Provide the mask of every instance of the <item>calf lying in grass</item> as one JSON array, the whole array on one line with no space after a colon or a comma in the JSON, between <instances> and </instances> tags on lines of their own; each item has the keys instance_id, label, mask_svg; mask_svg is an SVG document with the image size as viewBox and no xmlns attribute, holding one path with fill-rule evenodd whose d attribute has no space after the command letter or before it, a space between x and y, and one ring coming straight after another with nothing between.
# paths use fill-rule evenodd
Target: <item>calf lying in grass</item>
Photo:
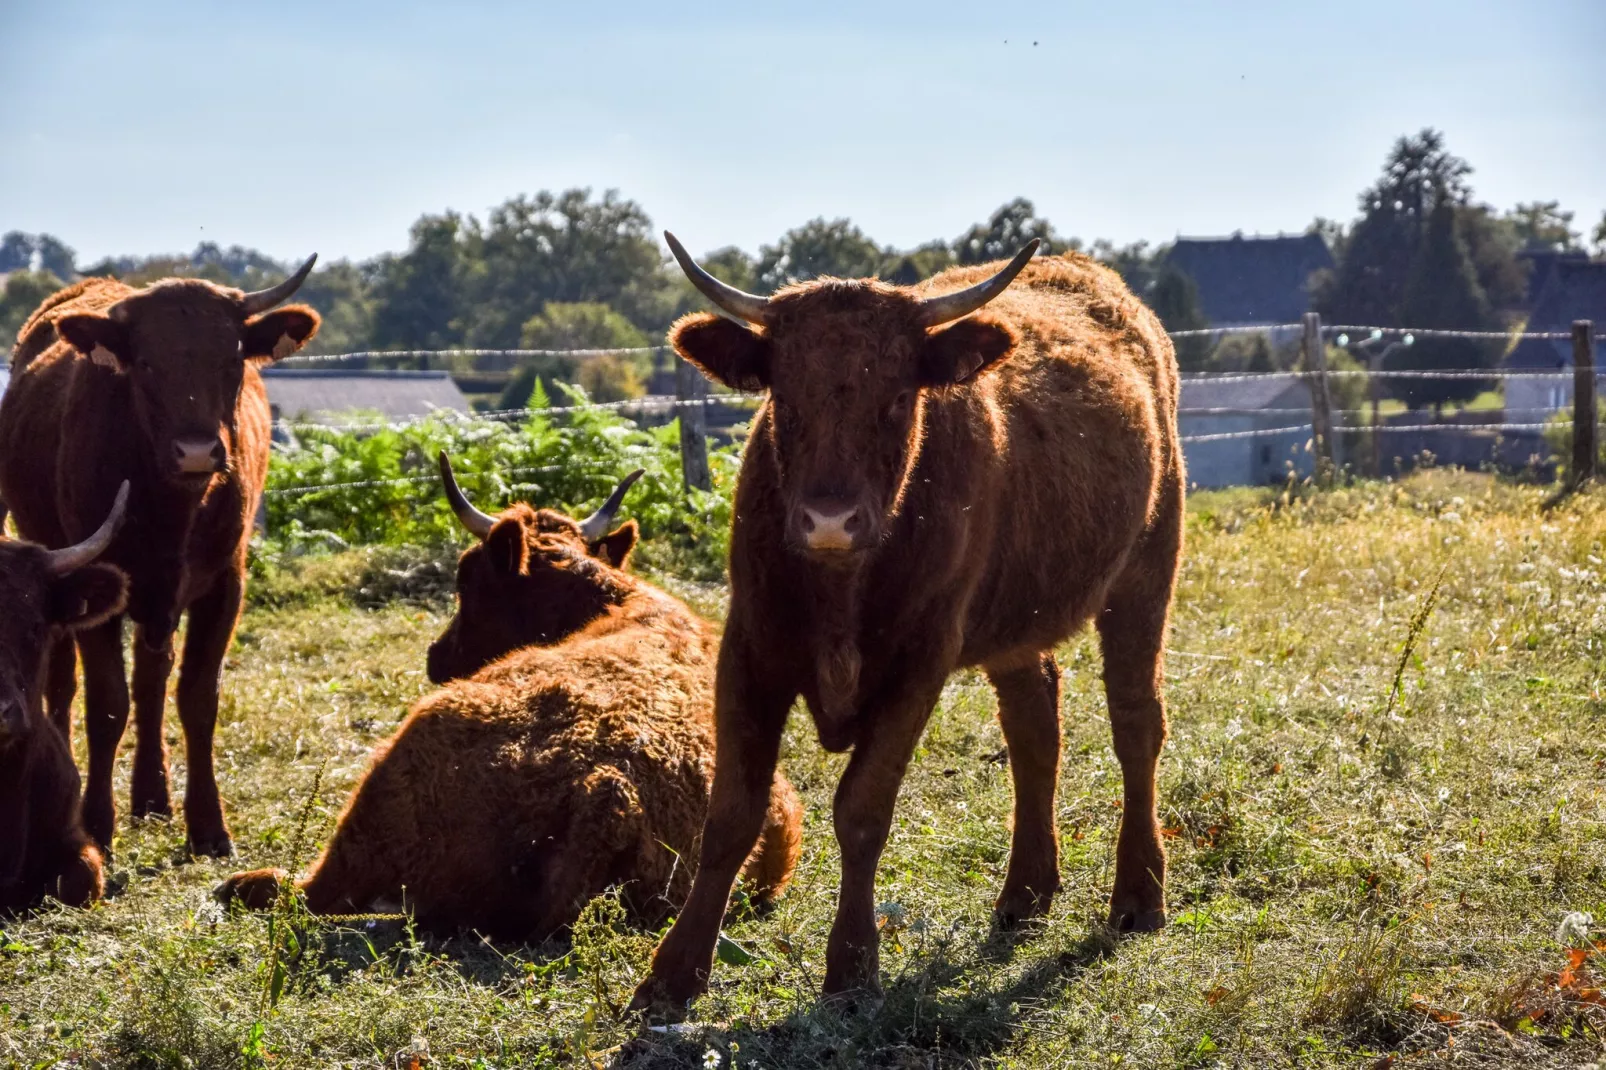
<instances>
[{"instance_id":1,"label":"calf lying in grass","mask_svg":"<svg viewBox=\"0 0 1606 1070\"><path fill-rule=\"evenodd\" d=\"M465 526L482 540L463 554L458 568L459 611L429 653L430 678L445 687L417 703L392 739L380 747L321 858L300 886L313 913L352 913L397 903L433 932L467 927L503 939L541 939L570 925L590 898L615 885L635 918L655 926L682 903L690 885L714 768L712 692L716 640L709 625L677 600L623 571L638 534L634 521L606 532L632 476L585 522L519 503L495 518L478 511L461 496L444 453L440 464L448 498ZM744 869L756 901L773 900L789 881L799 850L801 808L791 785L778 772L771 786L764 833ZM261 909L275 900L286 874L271 868L232 875L217 893Z\"/></svg>"},{"instance_id":2,"label":"calf lying in grass","mask_svg":"<svg viewBox=\"0 0 1606 1070\"><path fill-rule=\"evenodd\" d=\"M27 909L49 895L70 906L84 906L102 897L102 857L81 823L80 781L66 737L44 716L41 688L49 646L64 633L93 626L124 609L128 577L113 566L92 563L107 547L121 522L129 487L124 482L109 516L98 531L80 544L52 551L27 542L0 538L0 913Z\"/></svg>"}]
</instances>

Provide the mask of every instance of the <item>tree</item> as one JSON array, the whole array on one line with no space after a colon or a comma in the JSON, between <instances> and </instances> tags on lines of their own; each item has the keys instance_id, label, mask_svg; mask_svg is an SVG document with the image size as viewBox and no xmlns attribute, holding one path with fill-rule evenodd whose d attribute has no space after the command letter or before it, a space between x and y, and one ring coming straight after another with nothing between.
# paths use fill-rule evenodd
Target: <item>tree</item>
<instances>
[{"instance_id":1,"label":"tree","mask_svg":"<svg viewBox=\"0 0 1606 1070\"><path fill-rule=\"evenodd\" d=\"M5 280L4 289L0 293L0 350L9 349L21 327L44 300L63 286L63 280L48 272L21 270L13 270Z\"/></svg>"},{"instance_id":2,"label":"tree","mask_svg":"<svg viewBox=\"0 0 1606 1070\"><path fill-rule=\"evenodd\" d=\"M35 239L35 249L39 259L39 270L48 272L61 279L73 278L77 273L75 267L75 252L63 242L50 234L38 234Z\"/></svg>"},{"instance_id":3,"label":"tree","mask_svg":"<svg viewBox=\"0 0 1606 1070\"><path fill-rule=\"evenodd\" d=\"M804 281L818 277L859 278L877 276L891 252L880 247L845 217L828 221L821 216L789 231L775 244L760 247L757 270L758 292L772 292L792 281Z\"/></svg>"},{"instance_id":4,"label":"tree","mask_svg":"<svg viewBox=\"0 0 1606 1070\"><path fill-rule=\"evenodd\" d=\"M369 280L363 268L345 260L336 260L311 273L296 294L295 300L310 305L320 313L322 322L318 333L306 351L316 354L342 353L368 348L373 330L375 305Z\"/></svg>"},{"instance_id":5,"label":"tree","mask_svg":"<svg viewBox=\"0 0 1606 1070\"><path fill-rule=\"evenodd\" d=\"M884 269L883 274L887 280L898 285L913 285L952 266L955 262L955 256L947 242L933 241L924 244L906 253L895 255Z\"/></svg>"},{"instance_id":6,"label":"tree","mask_svg":"<svg viewBox=\"0 0 1606 1070\"><path fill-rule=\"evenodd\" d=\"M17 231L10 231L0 238L0 272L9 272L26 270L30 268L35 247L33 236Z\"/></svg>"},{"instance_id":7,"label":"tree","mask_svg":"<svg viewBox=\"0 0 1606 1070\"><path fill-rule=\"evenodd\" d=\"M1481 286L1460 228L1460 217L1453 203L1444 199L1431 211L1424 239L1410 266L1401 311L1412 327L1481 330L1497 329L1498 323ZM1398 347L1391 355L1389 367L1412 370L1481 368L1491 366L1501 347L1473 338L1418 338L1414 345ZM1405 379L1390 381L1389 392L1413 407L1432 404L1436 409L1447 402L1469 400L1488 387L1485 381L1464 379Z\"/></svg>"},{"instance_id":8,"label":"tree","mask_svg":"<svg viewBox=\"0 0 1606 1070\"><path fill-rule=\"evenodd\" d=\"M1169 332L1203 330L1210 324L1200 309L1197 287L1193 279L1179 269L1167 266L1160 271L1147 297L1148 303ZM1212 343L1207 334L1173 340L1179 367L1184 372L1196 372L1205 370Z\"/></svg>"},{"instance_id":9,"label":"tree","mask_svg":"<svg viewBox=\"0 0 1606 1070\"><path fill-rule=\"evenodd\" d=\"M460 237L466 223L458 214L451 212L438 216L423 216L412 226L410 246L406 253L381 257L375 271L372 343L377 348L438 349L457 344L462 340L461 314L465 306L465 278L470 268Z\"/></svg>"},{"instance_id":10,"label":"tree","mask_svg":"<svg viewBox=\"0 0 1606 1070\"><path fill-rule=\"evenodd\" d=\"M1579 250L1581 234L1571 229L1576 213L1561 210L1558 200L1542 202L1538 201L1518 204L1504 217L1513 225L1517 237L1524 249L1562 251Z\"/></svg>"},{"instance_id":11,"label":"tree","mask_svg":"<svg viewBox=\"0 0 1606 1070\"><path fill-rule=\"evenodd\" d=\"M1209 356L1206 369L1213 372L1254 373L1272 372L1278 370L1278 362L1265 332L1256 331L1251 333L1235 333L1224 336Z\"/></svg>"},{"instance_id":12,"label":"tree","mask_svg":"<svg viewBox=\"0 0 1606 1070\"><path fill-rule=\"evenodd\" d=\"M1042 239L1039 255L1046 255L1080 247L1078 242L1061 242L1049 221L1037 215L1033 202L1025 198L1016 198L997 209L989 218L986 224L976 224L952 243L954 256L959 264L977 264L1013 257L1025 243L1034 238Z\"/></svg>"},{"instance_id":13,"label":"tree","mask_svg":"<svg viewBox=\"0 0 1606 1070\"><path fill-rule=\"evenodd\" d=\"M645 394L645 377L650 374L651 362L647 354L618 354L575 356L564 353L530 358L504 391L498 405L503 408L525 407L539 378L548 396L562 397L556 386L560 383L579 383L593 400L603 402L623 400ZM633 349L649 347L649 339L625 317L602 303L550 303L521 327L520 348L560 350L591 349Z\"/></svg>"},{"instance_id":14,"label":"tree","mask_svg":"<svg viewBox=\"0 0 1606 1070\"><path fill-rule=\"evenodd\" d=\"M1606 257L1606 211L1603 211L1601 219L1592 233L1591 237L1596 257Z\"/></svg>"},{"instance_id":15,"label":"tree","mask_svg":"<svg viewBox=\"0 0 1606 1070\"><path fill-rule=\"evenodd\" d=\"M1156 283L1170 249L1169 244L1162 244L1151 248L1145 240L1118 247L1108 239L1099 239L1092 245L1092 255L1102 263L1116 271L1135 295L1147 299Z\"/></svg>"}]
</instances>

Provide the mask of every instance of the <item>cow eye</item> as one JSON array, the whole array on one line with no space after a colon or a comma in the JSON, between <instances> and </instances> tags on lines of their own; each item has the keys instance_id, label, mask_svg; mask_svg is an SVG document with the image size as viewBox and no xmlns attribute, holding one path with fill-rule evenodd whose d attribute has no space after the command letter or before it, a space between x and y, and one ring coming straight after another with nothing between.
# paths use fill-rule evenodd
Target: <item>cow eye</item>
<instances>
[{"instance_id":1,"label":"cow eye","mask_svg":"<svg viewBox=\"0 0 1606 1070\"><path fill-rule=\"evenodd\" d=\"M908 412L913 399L913 391L905 390L897 395L884 412L888 420L899 420L906 416Z\"/></svg>"}]
</instances>

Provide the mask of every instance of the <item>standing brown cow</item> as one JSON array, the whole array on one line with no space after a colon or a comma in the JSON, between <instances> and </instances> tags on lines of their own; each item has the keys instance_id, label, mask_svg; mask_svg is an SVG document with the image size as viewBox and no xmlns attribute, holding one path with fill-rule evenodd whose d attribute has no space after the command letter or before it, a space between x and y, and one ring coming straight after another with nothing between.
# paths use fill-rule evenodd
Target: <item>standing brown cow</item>
<instances>
[{"instance_id":1,"label":"standing brown cow","mask_svg":"<svg viewBox=\"0 0 1606 1070\"><path fill-rule=\"evenodd\" d=\"M288 298L308 275L315 257L280 285L250 294L197 279L168 279L138 291L110 278L86 279L49 297L23 327L12 357L13 380L0 405L0 490L25 538L60 547L94 529L123 480L132 484L127 523L105 557L128 573L132 584L126 614L135 623L133 694L137 732L131 795L135 816L170 814L167 759L161 726L179 616L189 611L177 698L187 758L185 805L189 847L196 854L225 856L233 852L214 778L212 751L221 667L242 607L247 542L267 470L271 423L267 398L255 363L282 358L300 348L318 329L319 316L304 305L268 311ZM89 764L84 824L103 848L110 848L115 821L111 773L130 710L120 614L76 636L84 664ZM70 739L70 705L75 689L72 639L61 639L50 653L46 697L50 715Z\"/></svg>"},{"instance_id":2,"label":"standing brown cow","mask_svg":"<svg viewBox=\"0 0 1606 1070\"><path fill-rule=\"evenodd\" d=\"M42 687L48 645L53 637L98 623L124 607L128 579L118 568L92 563L108 547L122 519L129 489L124 483L109 516L90 538L76 545L52 551L24 542L0 538L0 725L0 913L28 908L49 894L68 906L83 906L99 898L103 891L102 856L81 825L79 777L66 739L44 718Z\"/></svg>"},{"instance_id":3,"label":"standing brown cow","mask_svg":"<svg viewBox=\"0 0 1606 1070\"><path fill-rule=\"evenodd\" d=\"M1046 912L1060 884L1054 806L1060 751L1059 674L1050 651L1091 618L1101 635L1106 690L1125 791L1110 921L1122 930L1150 930L1164 925L1164 857L1155 810L1155 767L1166 731L1161 689L1164 637L1182 537L1183 463L1176 432L1177 369L1171 345L1158 321L1108 269L1079 254L1032 262L1035 240L1008 265L954 269L915 289L832 278L788 287L767 300L734 290L704 272L666 235L684 271L709 299L733 318L691 315L671 329L674 348L714 379L739 389L770 391L753 424L737 486L731 553L731 606L718 662L716 775L694 888L636 995L636 1006L681 1005L704 989L731 882L757 835L784 722L797 694L805 697L823 747L853 753L835 794L834 823L842 857L840 895L826 957L826 994L876 987L879 965L872 885L905 769L948 675L961 666L982 666L997 692L1015 791L1012 845L997 914L1006 925Z\"/></svg>"}]
</instances>

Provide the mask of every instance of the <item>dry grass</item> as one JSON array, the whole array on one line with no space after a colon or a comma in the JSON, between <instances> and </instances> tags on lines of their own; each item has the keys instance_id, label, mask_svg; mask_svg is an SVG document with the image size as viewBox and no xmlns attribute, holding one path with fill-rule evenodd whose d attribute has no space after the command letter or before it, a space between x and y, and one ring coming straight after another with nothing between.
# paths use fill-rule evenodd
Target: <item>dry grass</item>
<instances>
[{"instance_id":1,"label":"dry grass","mask_svg":"<svg viewBox=\"0 0 1606 1070\"><path fill-rule=\"evenodd\" d=\"M884 1003L848 1019L816 1005L837 868L827 805L842 759L819 751L803 716L788 729L786 767L810 806L800 878L774 914L733 917L727 932L755 959L718 968L714 988L683 1033L645 1033L619 1015L655 938L624 926L609 899L594 903L570 944L528 948L420 939L396 923L314 926L288 909L276 919L220 913L207 892L232 866L181 859L182 828L158 823L121 826L110 900L90 912L55 911L6 922L0 944L0 1063L156 1066L658 1065L681 1066L1164 1066L1581 1065L1604 1055L1589 960L1571 975L1565 945L1589 939L1587 921L1558 941L1557 926L1570 911L1606 918L1606 738L1606 498L1598 491L1544 513L1541 491L1447 472L1293 500L1250 491L1195 496L1168 673L1174 732L1163 761L1162 806L1172 854L1171 927L1157 936L1115 941L1099 924L1110 882L1120 789L1090 640L1064 647L1066 756L1059 799L1066 889L1045 926L1023 941L993 936L987 915L1004 870L1009 790L990 690L972 673L951 681L905 785L877 892L885 904ZM287 864L319 769L324 789L310 808L308 839L321 839L372 748L423 690L422 651L446 613L429 582L357 583L402 569L342 558L269 576L245 621L225 686L219 770L244 865ZM717 612L721 592L701 586L696 601ZM1423 611L1442 569L1436 609Z\"/></svg>"}]
</instances>

